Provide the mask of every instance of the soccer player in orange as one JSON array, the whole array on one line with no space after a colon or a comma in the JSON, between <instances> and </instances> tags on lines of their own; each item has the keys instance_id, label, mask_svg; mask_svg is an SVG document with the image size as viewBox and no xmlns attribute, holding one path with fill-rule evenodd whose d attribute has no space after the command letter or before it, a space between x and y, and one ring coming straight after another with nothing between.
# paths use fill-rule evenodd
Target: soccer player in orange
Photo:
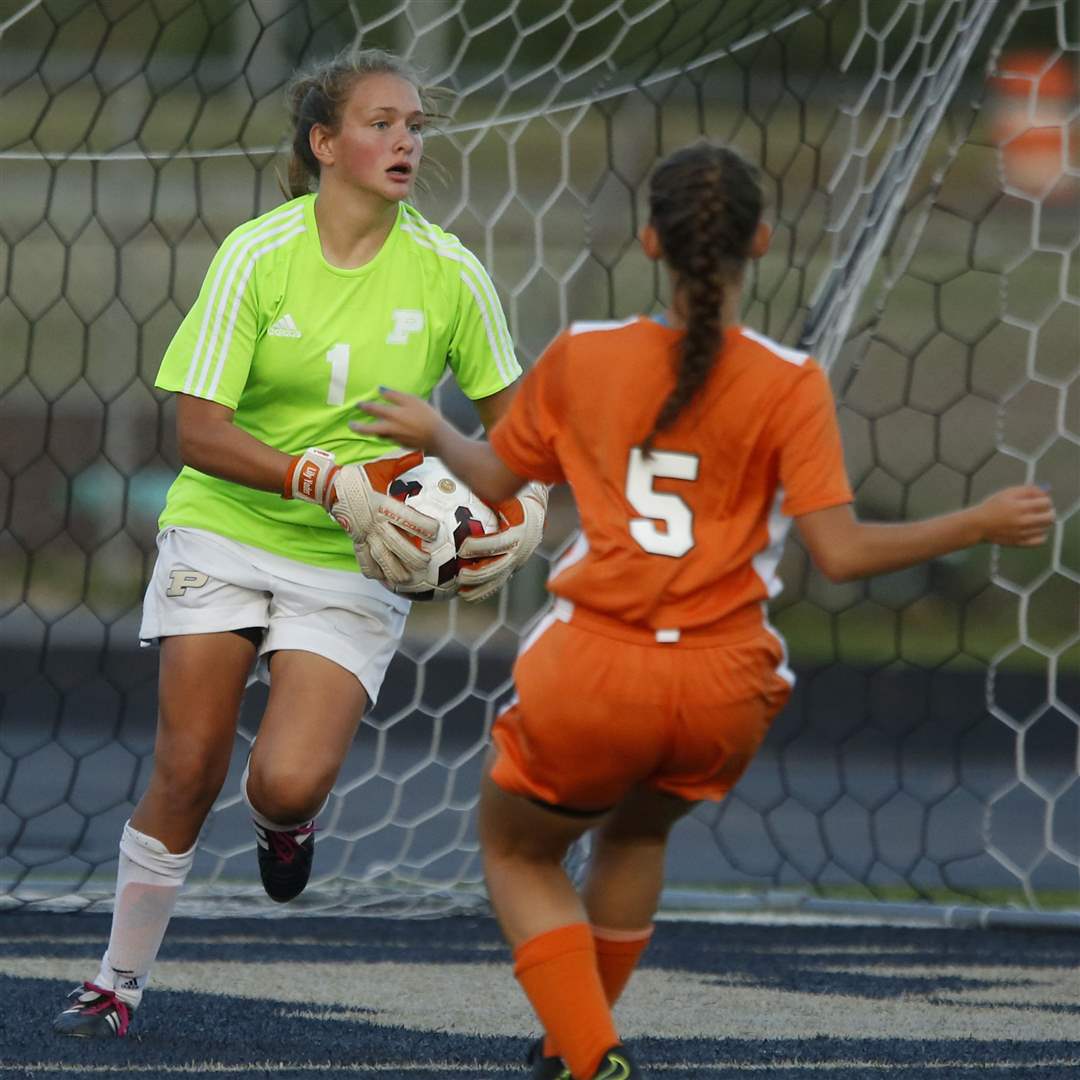
<instances>
[{"instance_id":1,"label":"soccer player in orange","mask_svg":"<svg viewBox=\"0 0 1080 1080\"><path fill-rule=\"evenodd\" d=\"M552 572L553 609L524 643L514 670L517 700L497 719L480 801L480 832L489 897L515 958L515 971L548 1036L531 1050L532 1079L627 1080L642 1075L621 1044L610 1011L650 939L670 829L698 800L723 798L746 768L792 688L783 642L767 622L765 602L779 589L775 567L792 517L816 565L834 582L888 572L982 542L1027 546L1042 544L1055 517L1051 501L1037 486L1009 487L968 508L919 522L879 525L856 520L829 384L814 360L739 325L740 294L746 260L763 255L769 238L756 171L729 148L701 143L668 156L651 177L649 221L640 234L646 255L667 265L673 296L665 318L574 324L550 343L486 443L462 437L419 398L389 390L362 408L377 419L352 426L437 455L485 500L503 500L529 479L571 485L579 511L582 535ZM561 865L570 843L594 829L590 867L580 896Z\"/></svg>"}]
</instances>

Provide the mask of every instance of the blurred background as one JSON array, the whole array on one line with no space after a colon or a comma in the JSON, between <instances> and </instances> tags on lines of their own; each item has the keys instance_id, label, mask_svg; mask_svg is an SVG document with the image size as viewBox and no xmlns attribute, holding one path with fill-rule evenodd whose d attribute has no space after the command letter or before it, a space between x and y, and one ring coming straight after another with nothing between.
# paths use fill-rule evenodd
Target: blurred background
<instances>
[{"instance_id":1,"label":"blurred background","mask_svg":"<svg viewBox=\"0 0 1080 1080\"><path fill-rule=\"evenodd\" d=\"M790 891L819 898L1002 903L1025 909L1080 907L1080 258L1080 116L1077 6L1067 0L899 0L895 3L685 0L18 0L0 5L0 291L0 888L9 903L110 890L116 836L144 782L153 733L155 655L137 650L138 607L153 558L157 515L177 466L171 400L152 388L157 366L219 243L239 223L280 203L287 133L282 88L296 68L353 44L391 48L418 64L445 93L420 210L469 245L493 274L522 360L530 363L565 322L661 310L664 284L636 247L648 173L659 156L702 134L734 144L762 167L776 239L747 286L747 324L812 352L830 368L862 517L890 521L955 509L1011 482L1049 484L1061 519L1052 544L1035 552L981 548L870 582L833 587L814 574L796 541L789 542L772 619L787 638L801 685L759 760L731 799L687 821L671 859L675 885L759 896ZM343 772L330 813L320 904L384 903L383 885L422 904L430 892L477 891L471 816L479 758L520 637L545 602L544 577L576 526L568 492L555 493L543 553L488 605L416 605L386 693ZM231 779L207 831L196 875L208 895L248 896L252 843ZM463 428L477 425L468 403L446 382L437 401ZM261 700L253 690L237 746L239 767Z\"/></svg>"}]
</instances>

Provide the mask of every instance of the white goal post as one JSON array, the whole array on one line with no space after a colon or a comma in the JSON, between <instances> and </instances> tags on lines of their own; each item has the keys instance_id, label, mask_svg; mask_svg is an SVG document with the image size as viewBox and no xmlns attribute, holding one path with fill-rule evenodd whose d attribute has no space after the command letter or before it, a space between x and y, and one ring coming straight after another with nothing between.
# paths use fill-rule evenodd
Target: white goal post
<instances>
[{"instance_id":1,"label":"white goal post","mask_svg":"<svg viewBox=\"0 0 1080 1080\"><path fill-rule=\"evenodd\" d=\"M427 152L442 168L417 200L426 215L461 237L491 271L525 362L567 321L660 310L663 282L635 245L649 169L662 154L701 135L732 143L761 167L775 240L747 284L746 323L815 354L831 371L861 515L891 521L959 507L1010 481L1050 485L1060 522L1040 551L981 549L867 582L834 587L814 575L797 543L789 543L772 620L788 639L800 686L751 770L725 804L702 807L675 831L669 866L668 907L859 912L966 923L1080 923L1080 15L1071 0L726 0L229 0L24 0L0 17L0 493L0 909L31 904L83 908L110 902L119 832L145 782L154 735L156 658L137 649L138 614L164 490L176 469L170 400L152 389L157 362L227 231L281 200L283 85L297 65L355 43L395 48L454 94ZM575 529L570 499L557 491L541 553L492 603L416 605L378 707L365 722L321 822L313 885L290 909L414 914L484 906L473 818L480 763L518 644L545 603L544 575ZM267 912L237 781L262 698L255 688L246 703L231 773L202 837L183 910ZM476 422L450 381L436 399L461 424Z\"/></svg>"}]
</instances>

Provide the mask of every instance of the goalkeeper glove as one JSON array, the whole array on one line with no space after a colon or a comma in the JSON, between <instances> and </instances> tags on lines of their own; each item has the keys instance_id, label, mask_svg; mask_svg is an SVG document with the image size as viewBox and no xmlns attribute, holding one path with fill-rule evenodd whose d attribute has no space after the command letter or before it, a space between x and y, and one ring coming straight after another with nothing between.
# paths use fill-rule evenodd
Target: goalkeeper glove
<instances>
[{"instance_id":1,"label":"goalkeeper glove","mask_svg":"<svg viewBox=\"0 0 1080 1080\"><path fill-rule=\"evenodd\" d=\"M468 602L477 602L486 599L501 589L512 574L526 562L541 541L548 500L548 487L536 482L529 482L517 496L494 507L501 522L500 531L486 536L467 538L458 551L460 559L477 560L459 570L459 595Z\"/></svg>"},{"instance_id":2,"label":"goalkeeper glove","mask_svg":"<svg viewBox=\"0 0 1080 1080\"><path fill-rule=\"evenodd\" d=\"M350 536L361 572L367 577L397 585L407 582L427 565L428 556L410 536L430 541L435 539L439 522L389 496L386 492L394 478L423 461L421 452L381 459L361 465L338 466L332 453L313 448L294 458L286 472L282 497L300 499L321 505Z\"/></svg>"}]
</instances>

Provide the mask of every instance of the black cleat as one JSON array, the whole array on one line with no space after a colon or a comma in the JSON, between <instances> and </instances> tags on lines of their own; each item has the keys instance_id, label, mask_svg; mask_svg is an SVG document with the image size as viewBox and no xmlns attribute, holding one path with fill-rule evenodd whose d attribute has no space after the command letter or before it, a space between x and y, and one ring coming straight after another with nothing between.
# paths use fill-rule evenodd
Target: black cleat
<instances>
[{"instance_id":1,"label":"black cleat","mask_svg":"<svg viewBox=\"0 0 1080 1080\"><path fill-rule=\"evenodd\" d=\"M311 871L313 859L315 825L313 821L295 828L283 830L273 830L254 823L258 845L258 860L262 883L267 894L276 902L287 902L299 895L307 885Z\"/></svg>"},{"instance_id":2,"label":"black cleat","mask_svg":"<svg viewBox=\"0 0 1080 1080\"><path fill-rule=\"evenodd\" d=\"M100 1038L123 1037L128 1029L133 1009L110 991L86 981L67 995L72 1004L57 1016L53 1023L53 1031L66 1036Z\"/></svg>"},{"instance_id":3,"label":"black cleat","mask_svg":"<svg viewBox=\"0 0 1080 1080\"><path fill-rule=\"evenodd\" d=\"M544 1039L540 1038L530 1046L526 1063L530 1066L529 1080L572 1080L571 1074L559 1056L543 1056Z\"/></svg>"},{"instance_id":4,"label":"black cleat","mask_svg":"<svg viewBox=\"0 0 1080 1080\"><path fill-rule=\"evenodd\" d=\"M618 1045L606 1052L591 1080L644 1080L644 1075L636 1066L623 1046Z\"/></svg>"}]
</instances>

